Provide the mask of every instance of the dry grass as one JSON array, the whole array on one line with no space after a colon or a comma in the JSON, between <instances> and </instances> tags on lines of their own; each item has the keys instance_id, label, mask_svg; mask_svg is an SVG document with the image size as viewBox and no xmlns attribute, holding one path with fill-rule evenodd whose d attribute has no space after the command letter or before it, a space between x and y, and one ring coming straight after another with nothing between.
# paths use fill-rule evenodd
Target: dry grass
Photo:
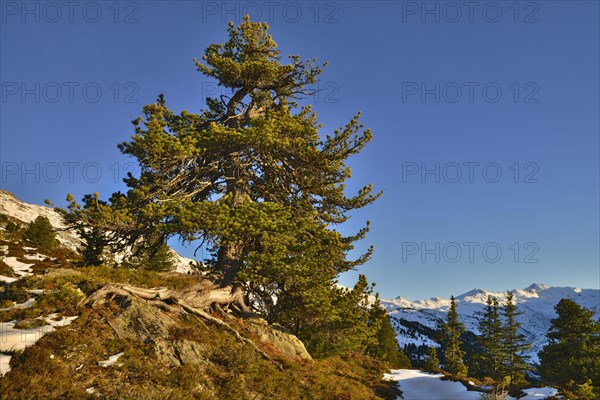
<instances>
[{"instance_id":1,"label":"dry grass","mask_svg":"<svg viewBox=\"0 0 600 400\"><path fill-rule=\"evenodd\" d=\"M4 317L24 319L57 311L66 315L77 312L81 315L74 323L45 336L35 345L15 354L11 363L12 371L0 380L0 392L4 398L34 399L39 398L90 398L85 388L92 388L104 398L113 399L287 399L358 399L395 398L397 393L390 383L380 382L385 366L365 356L338 357L311 362L298 362L280 358L284 372L262 357L251 347L239 341L228 331L192 316L177 317L177 327L171 330L167 340L190 340L199 342L205 350L201 357L205 361L192 365L170 367L160 362L153 342L120 339L108 322L123 310L116 302L108 302L97 310L73 308L81 297L74 288L92 286L111 279L138 284L140 279L129 272L117 271L100 266L91 269L54 271L47 276L31 276L21 281L16 291L34 288L47 288L48 292L40 295L32 308L6 311ZM193 277L148 273L149 283L177 287ZM125 352L119 360L123 365L106 368L98 366L97 362L119 352Z\"/></svg>"}]
</instances>

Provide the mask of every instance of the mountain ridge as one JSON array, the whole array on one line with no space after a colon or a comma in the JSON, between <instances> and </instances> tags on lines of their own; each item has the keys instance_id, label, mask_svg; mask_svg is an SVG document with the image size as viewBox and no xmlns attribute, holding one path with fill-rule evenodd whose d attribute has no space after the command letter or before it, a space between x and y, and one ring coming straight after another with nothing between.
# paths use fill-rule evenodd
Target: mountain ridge
<instances>
[{"instance_id":1,"label":"mountain ridge","mask_svg":"<svg viewBox=\"0 0 600 400\"><path fill-rule=\"evenodd\" d=\"M537 354L547 342L545 335L550 327L552 318L556 316L554 307L563 297L572 300L585 307L595 312L596 317L600 318L600 289L583 289L578 287L560 286L551 286L539 283L534 283L523 289L513 289L514 300L519 310L524 312L517 320L523 324L521 331L533 346L525 355L534 363L539 363ZM411 301L401 297L397 297L393 299L381 299L382 306L386 308L396 332L399 343L410 354L409 346L438 346L433 333L439 324L445 320L450 303L449 299L437 297L421 300ZM483 311L488 296L496 297L502 306L506 299L506 292L495 292L476 288L455 297L460 320L464 323L467 331L475 335L479 335L478 326L478 316ZM419 359L423 354L423 349L416 354L412 354L413 358Z\"/></svg>"},{"instance_id":2,"label":"mountain ridge","mask_svg":"<svg viewBox=\"0 0 600 400\"><path fill-rule=\"evenodd\" d=\"M75 252L82 244L81 238L73 230L69 230L61 214L51 207L42 205L27 203L17 198L13 193L0 189L0 213L23 223L27 224L32 222L39 216L47 217L55 231L58 241L64 246ZM175 271L182 273L192 273L198 270L192 266L199 261L184 256L171 248L175 266Z\"/></svg>"}]
</instances>

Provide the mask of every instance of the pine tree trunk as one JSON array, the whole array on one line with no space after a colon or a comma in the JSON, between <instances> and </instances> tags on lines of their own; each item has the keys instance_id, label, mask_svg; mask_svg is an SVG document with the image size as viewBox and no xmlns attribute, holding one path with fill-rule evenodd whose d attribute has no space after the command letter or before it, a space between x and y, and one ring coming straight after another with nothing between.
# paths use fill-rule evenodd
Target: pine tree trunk
<instances>
[{"instance_id":1,"label":"pine tree trunk","mask_svg":"<svg viewBox=\"0 0 600 400\"><path fill-rule=\"evenodd\" d=\"M238 244L222 245L218 252L217 269L222 275L222 281L223 285L228 285L232 284L240 268L241 260L240 262L241 250L241 246Z\"/></svg>"},{"instance_id":2,"label":"pine tree trunk","mask_svg":"<svg viewBox=\"0 0 600 400\"><path fill-rule=\"evenodd\" d=\"M226 194L231 197L231 206L236 209L245 203L247 194L246 183L242 174L243 169L242 160L239 152L235 152L230 155L231 159L229 164L225 168L225 174L227 187ZM232 285L241 267L241 259L243 251L243 247L241 243L229 243L220 247L217 256L217 271L221 273L222 277L222 284L227 285ZM240 104L249 91L246 87L238 90L231 98L227 106L227 112L224 118L224 124L232 128L241 128L244 124L244 116L236 113Z\"/></svg>"},{"instance_id":3,"label":"pine tree trunk","mask_svg":"<svg viewBox=\"0 0 600 400\"><path fill-rule=\"evenodd\" d=\"M221 246L218 252L217 271L222 274L222 285L232 285L240 269L243 247L241 243L229 243ZM233 153L230 165L226 170L227 182L227 195L231 196L231 205L234 209L240 207L246 200L246 194L245 185L241 178L240 173L242 168L239 153Z\"/></svg>"}]
</instances>

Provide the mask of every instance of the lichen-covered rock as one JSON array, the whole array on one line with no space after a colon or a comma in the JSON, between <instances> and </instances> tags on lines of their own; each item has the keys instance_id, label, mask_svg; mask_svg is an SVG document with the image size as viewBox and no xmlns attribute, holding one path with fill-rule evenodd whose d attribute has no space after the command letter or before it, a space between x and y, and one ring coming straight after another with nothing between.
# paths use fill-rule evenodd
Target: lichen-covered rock
<instances>
[{"instance_id":1,"label":"lichen-covered rock","mask_svg":"<svg viewBox=\"0 0 600 400\"><path fill-rule=\"evenodd\" d=\"M155 343L155 350L160 359L167 365L171 367L176 367L182 365L197 365L208 362L206 356L208 349L204 344L194 341L184 339L170 341L160 340Z\"/></svg>"},{"instance_id":2,"label":"lichen-covered rock","mask_svg":"<svg viewBox=\"0 0 600 400\"><path fill-rule=\"evenodd\" d=\"M205 359L204 355L206 351L205 347L200 343L184 339L175 339L171 337L170 330L179 324L173 313L162 310L142 300L123 296L117 296L113 299L122 309L110 323L120 338L142 342L153 347L159 359L167 366L176 367L185 364L201 364Z\"/></svg>"},{"instance_id":3,"label":"lichen-covered rock","mask_svg":"<svg viewBox=\"0 0 600 400\"><path fill-rule=\"evenodd\" d=\"M274 325L270 325L263 319L254 318L246 320L247 327L253 334L257 336L260 342L272 346L283 355L289 358L304 360L312 360L312 358L301 341L295 336L287 332L281 327Z\"/></svg>"}]
</instances>

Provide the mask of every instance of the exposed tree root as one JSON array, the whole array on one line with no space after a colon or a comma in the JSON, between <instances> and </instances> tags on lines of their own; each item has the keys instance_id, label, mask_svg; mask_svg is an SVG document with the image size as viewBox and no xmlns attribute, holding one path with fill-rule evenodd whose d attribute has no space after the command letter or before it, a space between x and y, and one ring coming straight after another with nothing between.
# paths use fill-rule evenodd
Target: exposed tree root
<instances>
[{"instance_id":1,"label":"exposed tree root","mask_svg":"<svg viewBox=\"0 0 600 400\"><path fill-rule=\"evenodd\" d=\"M179 306L183 311L209 321L229 331L240 341L251 346L263 357L276 365L283 372L283 366L278 362L274 360L251 340L242 336L233 326L226 322L209 314L208 310L215 308L222 311L221 306L228 307L232 305L238 310L244 313L248 310L245 304L242 292L228 287L218 287L210 282L203 282L192 287L179 291L172 290L165 288L143 288L122 284L109 284L101 288L79 303L78 307L89 306L93 307L96 302L115 296L129 296L145 300L152 305L173 310L173 305Z\"/></svg>"}]
</instances>

